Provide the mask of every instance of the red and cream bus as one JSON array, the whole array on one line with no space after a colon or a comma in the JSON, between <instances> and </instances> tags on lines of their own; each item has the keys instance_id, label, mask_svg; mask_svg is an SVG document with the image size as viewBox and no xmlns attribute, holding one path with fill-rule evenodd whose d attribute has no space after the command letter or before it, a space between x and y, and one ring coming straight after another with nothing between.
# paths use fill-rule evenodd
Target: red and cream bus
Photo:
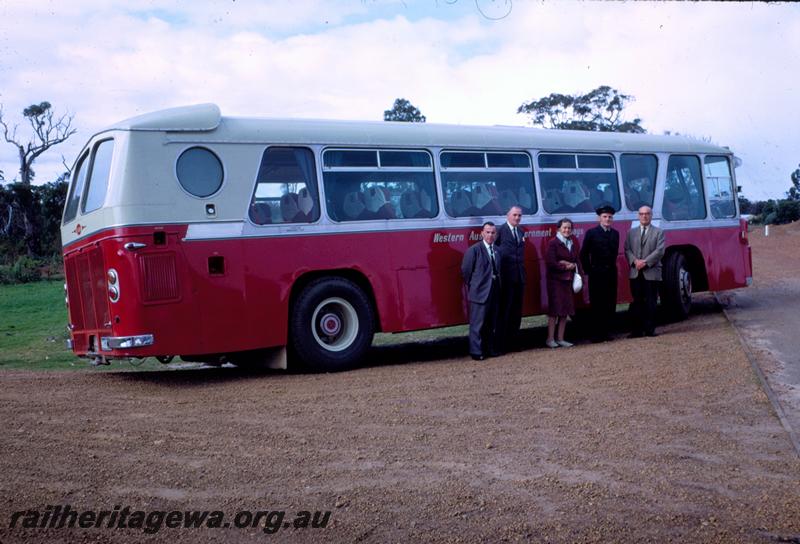
<instances>
[{"instance_id":1,"label":"red and cream bus","mask_svg":"<svg viewBox=\"0 0 800 544\"><path fill-rule=\"evenodd\" d=\"M750 284L752 266L745 224L738 215L732 151L682 137L430 124L261 119L222 117L217 106L208 104L162 111L125 120L92 136L76 161L64 211L62 228L71 347L76 354L103 363L113 359L155 356L165 362L173 356L214 363L260 361L285 368L287 353L314 369L333 370L354 366L366 353L376 332L402 332L467 323L460 271L461 258L485 220L503 221L506 210L515 203L523 208L528 279L523 314L541 314L547 309L543 252L559 218L569 215L579 236L597 222L593 209L607 203L617 210L615 225L622 235L637 222L636 210L645 203L654 209L654 222L665 230L667 245L662 305L678 317L688 315L693 291L732 289ZM630 301L624 257L620 248L620 302Z\"/></svg>"}]
</instances>

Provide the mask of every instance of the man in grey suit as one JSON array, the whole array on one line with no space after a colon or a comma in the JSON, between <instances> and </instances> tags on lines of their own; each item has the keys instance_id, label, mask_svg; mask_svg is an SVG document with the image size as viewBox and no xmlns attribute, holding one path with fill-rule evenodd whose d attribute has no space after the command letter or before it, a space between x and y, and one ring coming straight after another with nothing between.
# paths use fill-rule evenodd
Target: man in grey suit
<instances>
[{"instance_id":1,"label":"man in grey suit","mask_svg":"<svg viewBox=\"0 0 800 544\"><path fill-rule=\"evenodd\" d=\"M500 254L494 244L497 233L494 223L488 222L483 224L481 233L482 241L475 244L466 251L462 261L462 276L466 285L469 304L469 349L471 357L475 360L484 360L487 356L495 355L499 299L500 278L499 274Z\"/></svg>"},{"instance_id":2,"label":"man in grey suit","mask_svg":"<svg viewBox=\"0 0 800 544\"><path fill-rule=\"evenodd\" d=\"M629 277L633 301L630 307L633 329L630 337L634 338L644 336L652 337L657 336L655 329L655 317L659 283L662 279L662 267L661 260L665 251L665 239L663 231L659 228L652 225L652 209L647 206L641 206L638 211L640 226L632 229L628 232L624 246L626 258L630 268Z\"/></svg>"}]
</instances>

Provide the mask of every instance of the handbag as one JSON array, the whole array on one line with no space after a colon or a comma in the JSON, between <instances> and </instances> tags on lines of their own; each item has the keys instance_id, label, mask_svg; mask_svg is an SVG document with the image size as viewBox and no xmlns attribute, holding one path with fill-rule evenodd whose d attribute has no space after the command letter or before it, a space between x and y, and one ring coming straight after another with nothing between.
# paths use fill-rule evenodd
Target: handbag
<instances>
[{"instance_id":1,"label":"handbag","mask_svg":"<svg viewBox=\"0 0 800 544\"><path fill-rule=\"evenodd\" d=\"M572 288L574 293L578 293L582 290L583 284L582 278L578 271L576 267L572 283Z\"/></svg>"}]
</instances>

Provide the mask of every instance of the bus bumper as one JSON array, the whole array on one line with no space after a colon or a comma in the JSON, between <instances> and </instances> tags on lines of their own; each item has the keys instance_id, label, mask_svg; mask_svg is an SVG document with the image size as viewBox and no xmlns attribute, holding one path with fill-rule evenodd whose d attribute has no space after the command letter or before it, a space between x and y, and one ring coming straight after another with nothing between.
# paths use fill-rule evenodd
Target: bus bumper
<instances>
[{"instance_id":1,"label":"bus bumper","mask_svg":"<svg viewBox=\"0 0 800 544\"><path fill-rule=\"evenodd\" d=\"M108 351L116 349L126 349L150 346L154 344L154 334L144 334L142 335L115 337L101 337L100 341L101 349L104 351Z\"/></svg>"}]
</instances>

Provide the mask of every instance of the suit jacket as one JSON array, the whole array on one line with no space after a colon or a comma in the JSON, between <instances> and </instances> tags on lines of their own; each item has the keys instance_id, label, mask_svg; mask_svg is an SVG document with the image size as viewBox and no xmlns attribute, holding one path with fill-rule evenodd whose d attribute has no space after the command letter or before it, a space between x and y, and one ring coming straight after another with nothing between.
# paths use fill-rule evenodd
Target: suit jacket
<instances>
[{"instance_id":1,"label":"suit jacket","mask_svg":"<svg viewBox=\"0 0 800 544\"><path fill-rule=\"evenodd\" d=\"M497 229L498 234L495 245L501 252L503 256L500 263L500 274L503 282L520 283L525 283L526 277L525 262L524 264L525 243L524 236L525 230L520 226L517 227L518 241L515 242L510 228L507 221Z\"/></svg>"},{"instance_id":2,"label":"suit jacket","mask_svg":"<svg viewBox=\"0 0 800 544\"><path fill-rule=\"evenodd\" d=\"M493 271L489 254L482 240L468 248L464 255L461 269L463 278L468 290L468 300L475 303L484 304L489 297L492 287ZM501 260L501 254L495 244L494 250L495 254L495 260L498 267Z\"/></svg>"},{"instance_id":3,"label":"suit jacket","mask_svg":"<svg viewBox=\"0 0 800 544\"><path fill-rule=\"evenodd\" d=\"M587 274L592 274L593 271L607 270L612 269L616 270L616 265L619 248L619 234L615 229L610 228L607 234L600 225L588 230L583 242L580 254L582 265Z\"/></svg>"},{"instance_id":4,"label":"suit jacket","mask_svg":"<svg viewBox=\"0 0 800 544\"><path fill-rule=\"evenodd\" d=\"M665 236L661 229L650 224L647 228L644 246L641 245L641 229L639 225L628 232L625 243L625 256L630 268L628 278L633 279L637 277L639 272L634 265L635 259L644 259L648 265L642 270L645 280L658 281L662 280L662 267L661 260L665 252Z\"/></svg>"}]
</instances>

